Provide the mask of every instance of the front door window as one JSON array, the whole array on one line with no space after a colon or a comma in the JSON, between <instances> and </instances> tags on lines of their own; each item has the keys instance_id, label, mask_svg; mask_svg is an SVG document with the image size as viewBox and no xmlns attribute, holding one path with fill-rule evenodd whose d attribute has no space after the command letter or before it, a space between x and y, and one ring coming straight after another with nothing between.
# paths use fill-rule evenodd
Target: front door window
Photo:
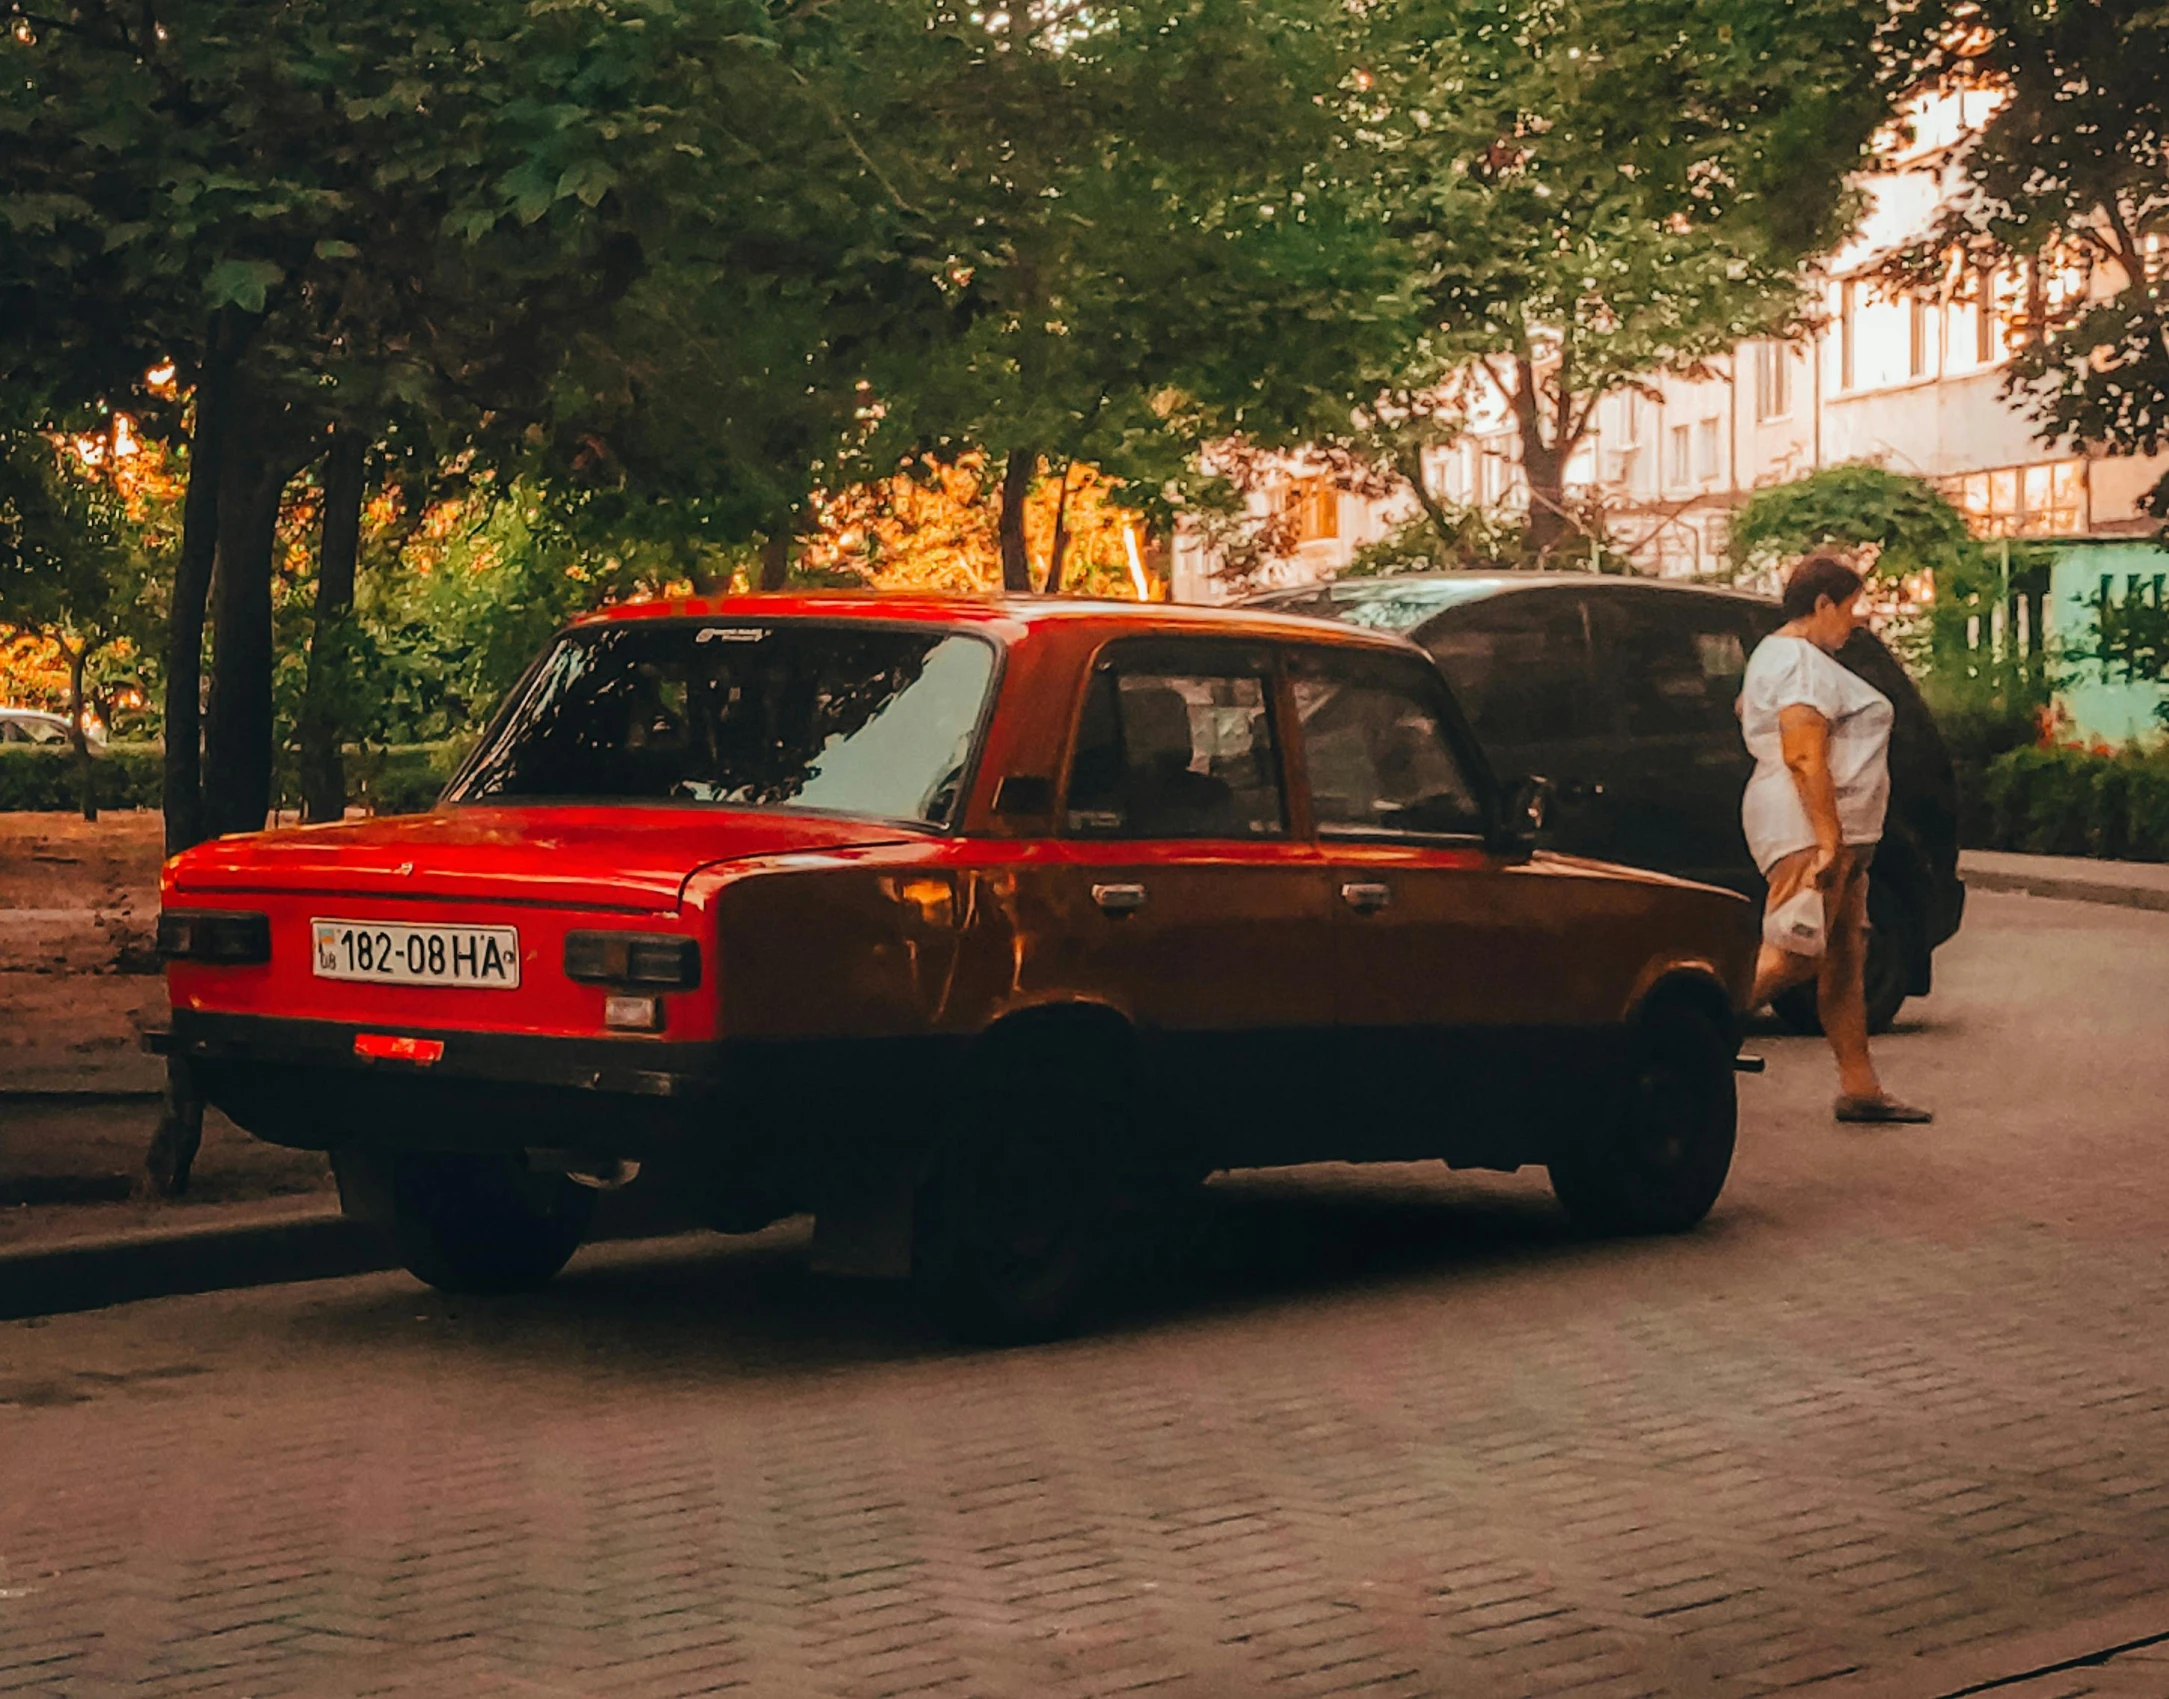
<instances>
[{"instance_id":1,"label":"front door window","mask_svg":"<svg viewBox=\"0 0 2169 1699\"><path fill-rule=\"evenodd\" d=\"M1452 745L1441 716L1441 689L1429 666L1417 659L1359 653L1312 653L1299 659L1292 681L1317 829L1321 839L1427 839L1480 837L1484 825L1481 801Z\"/></svg>"}]
</instances>

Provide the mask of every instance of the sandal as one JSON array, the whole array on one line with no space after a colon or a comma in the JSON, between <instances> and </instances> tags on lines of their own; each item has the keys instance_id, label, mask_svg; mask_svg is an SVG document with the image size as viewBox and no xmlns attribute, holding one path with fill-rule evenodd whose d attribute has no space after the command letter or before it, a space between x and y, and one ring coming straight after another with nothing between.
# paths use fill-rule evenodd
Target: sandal
<instances>
[{"instance_id":1,"label":"sandal","mask_svg":"<svg viewBox=\"0 0 2169 1699\"><path fill-rule=\"evenodd\" d=\"M1837 1122L1860 1124L1929 1124L1935 1118L1930 1110L1911 1105L1885 1094L1879 1097L1869 1098L1841 1095L1835 1099L1834 1113Z\"/></svg>"}]
</instances>

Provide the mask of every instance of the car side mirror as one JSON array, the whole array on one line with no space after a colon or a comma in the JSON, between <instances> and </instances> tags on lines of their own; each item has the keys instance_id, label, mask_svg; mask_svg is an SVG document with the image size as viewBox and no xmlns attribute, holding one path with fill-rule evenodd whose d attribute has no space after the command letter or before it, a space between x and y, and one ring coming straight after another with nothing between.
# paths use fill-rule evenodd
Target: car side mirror
<instances>
[{"instance_id":1,"label":"car side mirror","mask_svg":"<svg viewBox=\"0 0 2169 1699\"><path fill-rule=\"evenodd\" d=\"M1556 787L1548 778L1532 775L1514 782L1505 788L1500 810L1490 835L1490 847L1495 853L1514 858L1526 858L1533 852L1548 822Z\"/></svg>"}]
</instances>

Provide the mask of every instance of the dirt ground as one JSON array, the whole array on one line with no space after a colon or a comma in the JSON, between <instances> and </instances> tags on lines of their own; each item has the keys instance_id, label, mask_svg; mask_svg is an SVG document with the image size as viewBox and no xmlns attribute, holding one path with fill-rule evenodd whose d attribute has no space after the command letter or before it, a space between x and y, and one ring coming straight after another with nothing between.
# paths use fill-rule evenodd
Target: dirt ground
<instances>
[{"instance_id":1,"label":"dirt ground","mask_svg":"<svg viewBox=\"0 0 2169 1699\"><path fill-rule=\"evenodd\" d=\"M96 823L58 814L0 814L0 1091L150 1089L158 1080L156 1064L140 1052L139 1033L167 1018L164 988L152 950L162 846L162 822L154 812L109 812Z\"/></svg>"},{"instance_id":2,"label":"dirt ground","mask_svg":"<svg viewBox=\"0 0 2169 1699\"><path fill-rule=\"evenodd\" d=\"M125 1230L153 1218L192 1222L244 1206L325 1201L329 1180L322 1157L263 1146L214 1113L206 1118L204 1141L188 1196L178 1203L145 1206L125 1201L158 1117L162 1064L141 1051L140 1034L168 1018L164 986L152 950L163 825L155 812L109 812L94 824L61 814L0 813L0 1249L39 1238Z\"/></svg>"}]
</instances>

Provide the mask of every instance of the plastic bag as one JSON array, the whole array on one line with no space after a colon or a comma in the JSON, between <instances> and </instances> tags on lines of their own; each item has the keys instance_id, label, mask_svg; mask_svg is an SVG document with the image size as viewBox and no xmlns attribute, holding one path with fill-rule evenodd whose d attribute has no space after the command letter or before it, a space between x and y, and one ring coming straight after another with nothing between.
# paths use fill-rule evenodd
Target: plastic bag
<instances>
[{"instance_id":1,"label":"plastic bag","mask_svg":"<svg viewBox=\"0 0 2169 1699\"><path fill-rule=\"evenodd\" d=\"M1772 947L1802 956L1819 957L1826 952L1824 893L1812 885L1766 910L1763 922L1763 937Z\"/></svg>"}]
</instances>

